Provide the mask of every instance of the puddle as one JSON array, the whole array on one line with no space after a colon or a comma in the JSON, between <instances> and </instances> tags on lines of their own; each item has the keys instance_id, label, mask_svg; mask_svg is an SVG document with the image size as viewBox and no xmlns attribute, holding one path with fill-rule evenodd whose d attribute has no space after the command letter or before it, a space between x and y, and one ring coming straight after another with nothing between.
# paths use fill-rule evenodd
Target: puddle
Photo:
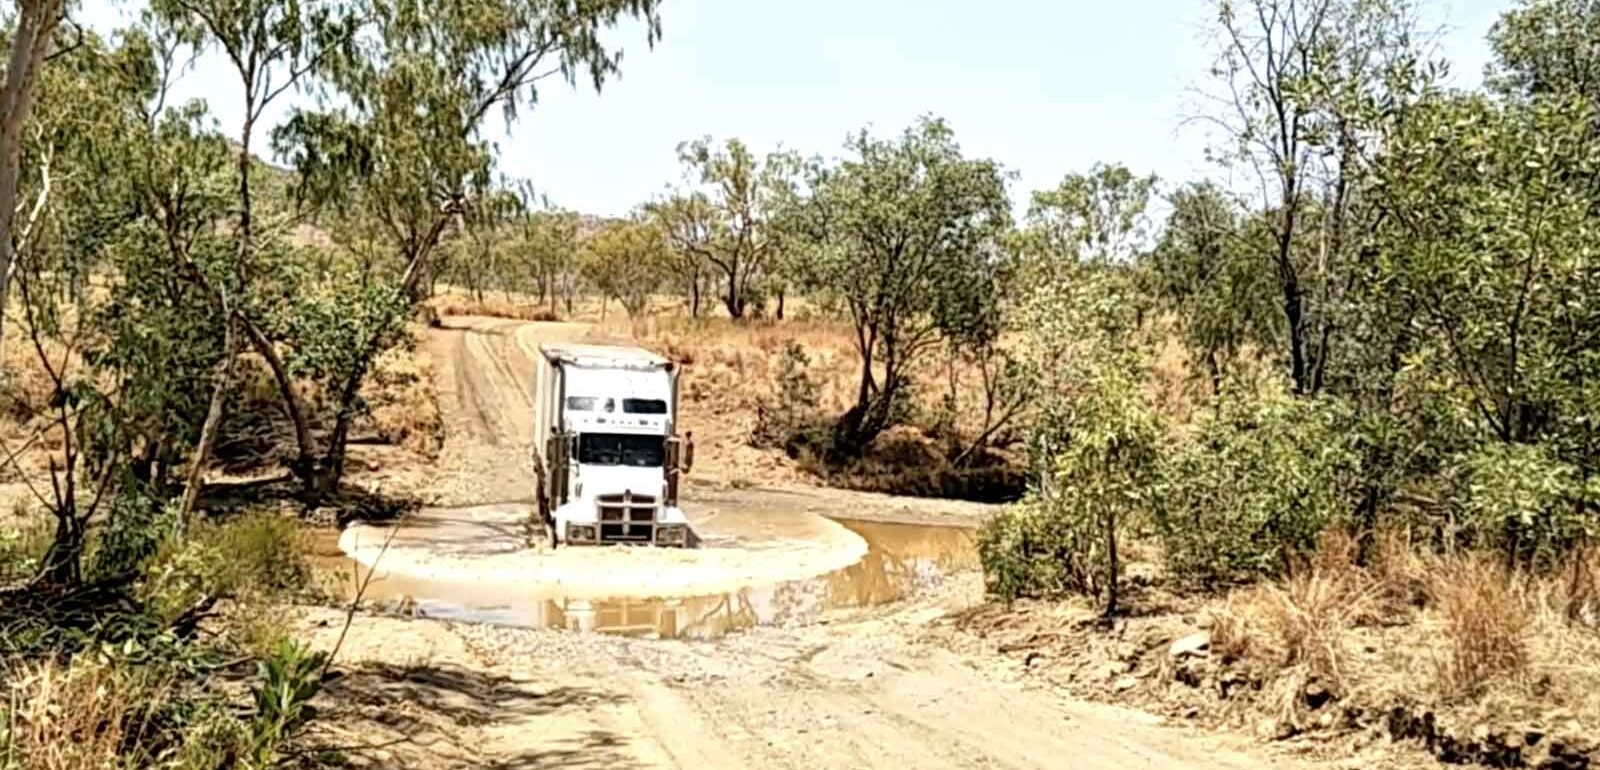
<instances>
[{"instance_id":1,"label":"puddle","mask_svg":"<svg viewBox=\"0 0 1600 770\"><path fill-rule=\"evenodd\" d=\"M746 588L733 593L679 598L597 600L507 596L504 591L486 592L482 584L455 584L380 574L367 585L364 601L402 614L455 620L661 638L709 639L758 625L785 625L813 622L830 609L871 606L895 601L912 592L938 585L949 573L976 568L975 532L967 528L838 520L868 542L869 552L858 564L816 578ZM338 550L337 533L319 534L311 544L311 556L321 586L330 595L348 597L354 595L358 566Z\"/></svg>"}]
</instances>

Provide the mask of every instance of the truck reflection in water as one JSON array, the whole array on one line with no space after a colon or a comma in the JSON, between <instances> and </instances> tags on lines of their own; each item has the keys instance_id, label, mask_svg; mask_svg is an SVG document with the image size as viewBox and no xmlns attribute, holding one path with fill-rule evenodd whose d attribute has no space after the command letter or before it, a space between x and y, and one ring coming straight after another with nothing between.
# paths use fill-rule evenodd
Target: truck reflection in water
<instances>
[{"instance_id":1,"label":"truck reflection in water","mask_svg":"<svg viewBox=\"0 0 1600 770\"><path fill-rule=\"evenodd\" d=\"M678 598L552 599L522 603L474 602L472 587L376 579L368 587L366 598L408 614L446 619L656 638L711 639L759 625L787 625L813 622L829 609L872 606L892 602L918 590L936 586L952 573L977 568L974 531L964 528L845 521L839 522L865 538L870 552L857 564L813 579L785 582L716 595Z\"/></svg>"}]
</instances>

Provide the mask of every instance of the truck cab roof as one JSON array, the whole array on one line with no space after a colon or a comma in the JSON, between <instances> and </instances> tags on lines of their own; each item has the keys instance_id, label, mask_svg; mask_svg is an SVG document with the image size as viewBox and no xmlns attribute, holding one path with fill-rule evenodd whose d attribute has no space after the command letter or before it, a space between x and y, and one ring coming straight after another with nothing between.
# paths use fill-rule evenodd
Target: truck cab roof
<instances>
[{"instance_id":1,"label":"truck cab roof","mask_svg":"<svg viewBox=\"0 0 1600 770\"><path fill-rule=\"evenodd\" d=\"M625 369L650 371L664 369L670 371L673 366L672 362L661 356L639 347L563 343L539 345L541 352L550 363L586 368Z\"/></svg>"}]
</instances>

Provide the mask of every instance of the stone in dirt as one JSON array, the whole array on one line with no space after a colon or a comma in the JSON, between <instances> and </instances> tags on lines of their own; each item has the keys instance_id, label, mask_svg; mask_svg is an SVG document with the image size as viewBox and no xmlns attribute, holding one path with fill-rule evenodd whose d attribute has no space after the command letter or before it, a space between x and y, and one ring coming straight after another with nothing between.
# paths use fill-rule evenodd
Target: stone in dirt
<instances>
[{"instance_id":1,"label":"stone in dirt","mask_svg":"<svg viewBox=\"0 0 1600 770\"><path fill-rule=\"evenodd\" d=\"M1325 687L1320 684L1313 682L1305 687L1303 693L1305 704L1312 710L1319 710L1333 698L1333 694Z\"/></svg>"},{"instance_id":2,"label":"stone in dirt","mask_svg":"<svg viewBox=\"0 0 1600 770\"><path fill-rule=\"evenodd\" d=\"M1169 656L1173 658L1180 658L1204 656L1209 654L1211 642L1211 636L1209 632L1201 631L1178 638L1169 646Z\"/></svg>"},{"instance_id":3,"label":"stone in dirt","mask_svg":"<svg viewBox=\"0 0 1600 770\"><path fill-rule=\"evenodd\" d=\"M1138 685L1138 679L1131 676L1124 676L1113 683L1112 690L1117 693L1122 693L1130 690L1134 688Z\"/></svg>"}]
</instances>

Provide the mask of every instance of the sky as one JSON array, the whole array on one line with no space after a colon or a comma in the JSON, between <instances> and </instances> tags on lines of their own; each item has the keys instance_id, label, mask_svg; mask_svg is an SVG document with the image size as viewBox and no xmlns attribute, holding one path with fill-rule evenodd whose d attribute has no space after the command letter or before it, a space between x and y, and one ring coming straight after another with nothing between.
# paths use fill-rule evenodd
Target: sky
<instances>
[{"instance_id":1,"label":"sky","mask_svg":"<svg viewBox=\"0 0 1600 770\"><path fill-rule=\"evenodd\" d=\"M849 133L865 127L884 135L897 133L925 113L945 118L968 156L993 157L1016 175L1010 189L1020 208L1031 190L1053 187L1066 173L1084 171L1097 162L1120 162L1140 173L1156 173L1167 186L1218 174L1203 156L1212 139L1192 120L1214 56L1209 37L1212 2L1193 0L662 0L663 37L651 48L640 25L621 26L609 38L625 50L621 74L597 94L588 83L545 87L538 105L508 128L496 117L489 135L501 148L500 172L530 182L558 206L596 215L621 216L683 178L674 149L681 140L739 137L760 153L780 147L833 158ZM1455 86L1476 87L1490 55L1483 36L1511 0L1421 0L1424 26L1438 30L1438 53L1450 62ZM202 56L174 90L177 98L205 98L224 130L237 134L242 106L217 94L237 93L235 77L219 54ZM90 25L106 31L126 22L138 3L86 0L81 9ZM266 116L255 146L292 105L285 101Z\"/></svg>"}]
</instances>

